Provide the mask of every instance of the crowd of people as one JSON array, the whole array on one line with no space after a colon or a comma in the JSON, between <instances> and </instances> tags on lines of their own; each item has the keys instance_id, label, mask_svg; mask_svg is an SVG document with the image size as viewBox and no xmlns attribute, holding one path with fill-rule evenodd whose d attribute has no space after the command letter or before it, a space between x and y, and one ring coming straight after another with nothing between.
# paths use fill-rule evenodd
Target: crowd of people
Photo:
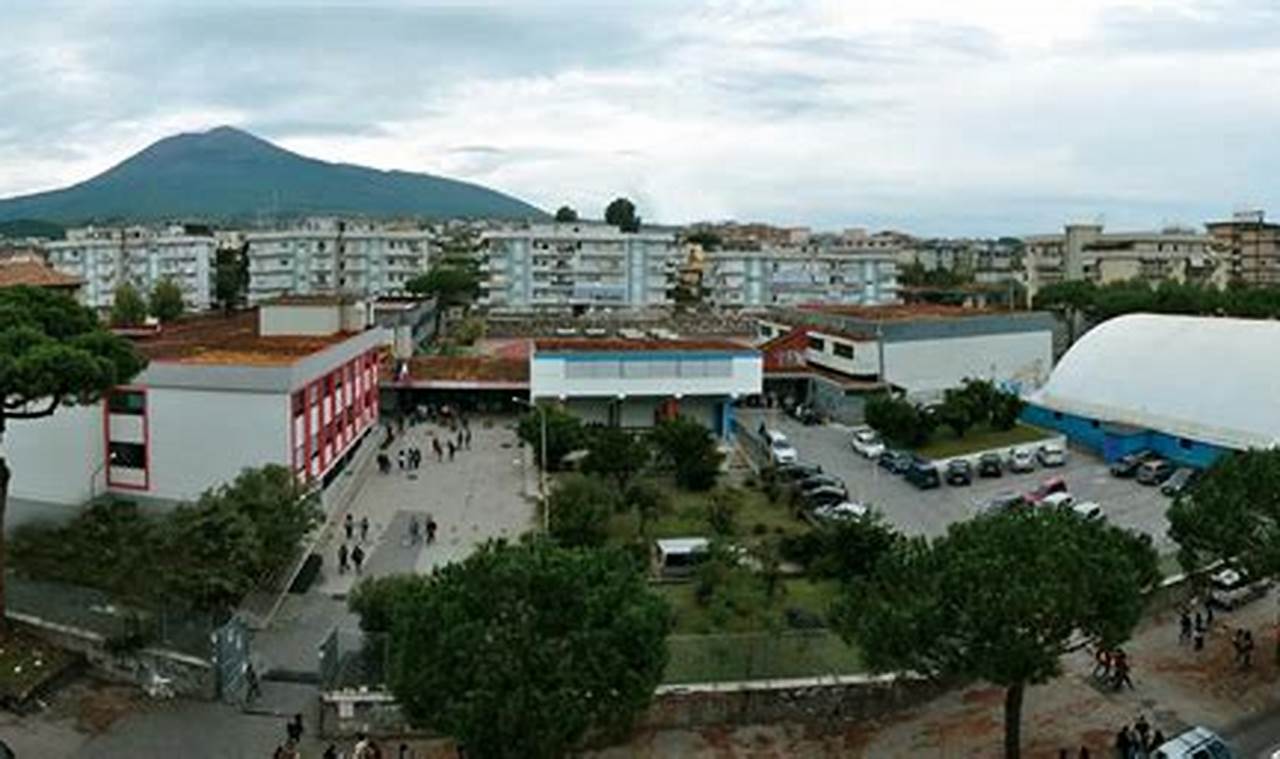
<instances>
[{"instance_id":1,"label":"crowd of people","mask_svg":"<svg viewBox=\"0 0 1280 759\"><path fill-rule=\"evenodd\" d=\"M339 748L336 743L329 743L319 758L321 759L391 759L390 755L385 753L379 743L363 732L356 735L356 739L349 753ZM299 749L304 731L303 716L296 713L285 725L285 741L276 748L272 755L272 759L304 759ZM414 753L407 744L402 742L399 746L395 759L414 759Z\"/></svg>"}]
</instances>

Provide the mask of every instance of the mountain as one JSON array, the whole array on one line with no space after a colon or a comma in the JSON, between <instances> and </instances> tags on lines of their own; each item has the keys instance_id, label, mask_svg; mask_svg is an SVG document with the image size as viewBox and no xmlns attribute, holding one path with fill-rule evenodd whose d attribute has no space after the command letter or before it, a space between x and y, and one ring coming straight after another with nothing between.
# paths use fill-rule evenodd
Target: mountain
<instances>
[{"instance_id":1,"label":"mountain","mask_svg":"<svg viewBox=\"0 0 1280 759\"><path fill-rule=\"evenodd\" d=\"M29 219L16 219L12 221L0 221L0 239L9 238L17 239L30 238L41 238L53 240L62 240L65 236L65 231L63 227L53 223Z\"/></svg>"},{"instance_id":2,"label":"mountain","mask_svg":"<svg viewBox=\"0 0 1280 759\"><path fill-rule=\"evenodd\" d=\"M110 169L86 181L63 189L0 200L0 222L21 219L36 219L72 223L100 220L156 221L178 219L249 219L260 216L290 216L327 213L384 216L542 218L544 212L515 198L481 186L427 174L379 170L354 165L330 163L293 153L244 131L224 126L203 133L181 134L162 139Z\"/></svg>"}]
</instances>

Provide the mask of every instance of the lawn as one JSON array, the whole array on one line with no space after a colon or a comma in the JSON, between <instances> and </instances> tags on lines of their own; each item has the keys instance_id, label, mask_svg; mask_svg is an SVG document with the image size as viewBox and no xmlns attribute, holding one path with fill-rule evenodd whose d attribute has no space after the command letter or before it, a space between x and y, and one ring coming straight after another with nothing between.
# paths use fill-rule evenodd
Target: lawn
<instances>
[{"instance_id":1,"label":"lawn","mask_svg":"<svg viewBox=\"0 0 1280 759\"><path fill-rule=\"evenodd\" d=\"M759 631L759 620L750 617L732 616L722 624L713 619L710 609L696 602L694 582L655 584L652 589L668 601L674 614L674 633L679 634L738 633ZM790 578L782 581L784 592L777 604L778 623L784 624L782 616L786 609L801 609L824 621L831 605L838 593L838 587L835 581L803 578Z\"/></svg>"},{"instance_id":2,"label":"lawn","mask_svg":"<svg viewBox=\"0 0 1280 759\"><path fill-rule=\"evenodd\" d=\"M1051 433L1022 423L1008 430L998 430L982 425L969 430L963 438L958 438L950 427L938 426L928 443L915 449L915 453L927 458L941 459L995 448L1035 442L1051 437Z\"/></svg>"},{"instance_id":3,"label":"lawn","mask_svg":"<svg viewBox=\"0 0 1280 759\"><path fill-rule=\"evenodd\" d=\"M791 678L855 674L864 671L859 651L827 630L801 632L707 635L678 635L668 638L669 659L663 678L665 684L682 684L721 681L735 681L770 678Z\"/></svg>"}]
</instances>

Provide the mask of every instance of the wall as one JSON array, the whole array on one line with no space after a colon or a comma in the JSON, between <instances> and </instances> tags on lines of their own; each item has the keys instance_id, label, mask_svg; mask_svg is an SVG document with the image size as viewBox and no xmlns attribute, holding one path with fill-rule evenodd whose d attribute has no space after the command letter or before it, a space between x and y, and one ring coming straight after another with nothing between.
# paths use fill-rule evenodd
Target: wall
<instances>
[{"instance_id":1,"label":"wall","mask_svg":"<svg viewBox=\"0 0 1280 759\"><path fill-rule=\"evenodd\" d=\"M288 429L290 409L287 394L205 391L184 389L150 388L148 394L148 413L150 428L150 497L180 500L193 500L205 489L233 479L243 468L275 463L288 466L290 462Z\"/></svg>"},{"instance_id":2,"label":"wall","mask_svg":"<svg viewBox=\"0 0 1280 759\"><path fill-rule=\"evenodd\" d=\"M105 488L105 478L101 469L105 461L102 404L60 408L50 417L34 420L10 420L3 444L12 473L10 496L15 499L77 505L89 500L91 491L101 494Z\"/></svg>"},{"instance_id":3,"label":"wall","mask_svg":"<svg viewBox=\"0 0 1280 759\"><path fill-rule=\"evenodd\" d=\"M892 384L906 388L909 393L939 392L944 389L957 386L967 377L1018 382L1023 390L1037 387L1046 380L1052 368L1052 338L1050 330L1041 331L917 340L887 340L884 347L885 379Z\"/></svg>"},{"instance_id":4,"label":"wall","mask_svg":"<svg viewBox=\"0 0 1280 759\"><path fill-rule=\"evenodd\" d=\"M1101 421L1055 411L1039 406L1029 405L1023 410L1022 419L1030 424L1060 431L1074 443L1095 451L1109 463L1125 455L1149 448L1168 460L1183 465L1205 468L1230 451L1211 444L1181 438L1156 431L1137 429L1129 431Z\"/></svg>"},{"instance_id":5,"label":"wall","mask_svg":"<svg viewBox=\"0 0 1280 759\"><path fill-rule=\"evenodd\" d=\"M535 355L531 361L530 391L533 398L580 397L616 397L620 394L641 396L670 397L676 394L693 395L751 395L760 393L762 388L762 359L758 354L740 355L711 352L667 352L654 351L622 354ZM698 361L705 360L731 360L730 376L715 377L681 376L665 369L681 360ZM609 376L570 378L566 376L568 363L622 364L621 375L613 373ZM632 369L644 369L647 364L662 371L649 376L631 376Z\"/></svg>"},{"instance_id":6,"label":"wall","mask_svg":"<svg viewBox=\"0 0 1280 759\"><path fill-rule=\"evenodd\" d=\"M876 376L879 372L879 344L875 341L854 341L813 330L810 330L809 337L823 340L823 351L817 351L811 348L806 350L806 359L810 362L851 376ZM834 348L837 343L851 347L853 351L853 357L849 359L835 355Z\"/></svg>"},{"instance_id":7,"label":"wall","mask_svg":"<svg viewBox=\"0 0 1280 759\"><path fill-rule=\"evenodd\" d=\"M821 414L841 423L852 425L865 423L865 404L868 393L858 392L851 395L845 388L835 383L819 378L814 378L809 380L809 401Z\"/></svg>"},{"instance_id":8,"label":"wall","mask_svg":"<svg viewBox=\"0 0 1280 759\"><path fill-rule=\"evenodd\" d=\"M335 305L262 305L259 309L260 334L264 336L275 335L331 335L343 330L342 307Z\"/></svg>"}]
</instances>

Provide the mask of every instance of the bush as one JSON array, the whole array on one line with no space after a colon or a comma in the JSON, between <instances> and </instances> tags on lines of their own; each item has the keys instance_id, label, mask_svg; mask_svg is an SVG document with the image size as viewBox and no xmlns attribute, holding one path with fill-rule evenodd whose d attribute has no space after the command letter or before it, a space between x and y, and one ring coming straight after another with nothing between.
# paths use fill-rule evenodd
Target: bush
<instances>
[{"instance_id":1,"label":"bush","mask_svg":"<svg viewBox=\"0 0 1280 759\"><path fill-rule=\"evenodd\" d=\"M565 478L548 499L550 532L559 544L565 547L598 547L603 545L607 537L608 523L615 510L617 497L614 490L601 479L583 475L572 475Z\"/></svg>"},{"instance_id":2,"label":"bush","mask_svg":"<svg viewBox=\"0 0 1280 759\"><path fill-rule=\"evenodd\" d=\"M566 455L583 447L587 439L587 434L578 418L570 414L557 405L546 404L540 406L541 410L532 410L521 418L518 427L518 437L530 445L534 451L536 464L541 466L543 458L541 449L542 441L542 414L545 414L547 450L546 455L546 463L548 471L558 471Z\"/></svg>"},{"instance_id":3,"label":"bush","mask_svg":"<svg viewBox=\"0 0 1280 759\"><path fill-rule=\"evenodd\" d=\"M803 533L787 535L781 538L779 545L779 552L784 560L806 567L810 566L820 554L823 548L823 543L820 535L815 531L811 530Z\"/></svg>"},{"instance_id":4,"label":"bush","mask_svg":"<svg viewBox=\"0 0 1280 759\"><path fill-rule=\"evenodd\" d=\"M711 489L718 479L723 456L709 430L698 423L682 416L659 423L649 434L654 447L665 462L674 468L676 482L680 487L695 491L703 491Z\"/></svg>"},{"instance_id":5,"label":"bush","mask_svg":"<svg viewBox=\"0 0 1280 759\"><path fill-rule=\"evenodd\" d=\"M743 493L735 488L719 488L711 494L706 514L709 527L714 534L721 536L730 536L736 531L736 517L743 504Z\"/></svg>"}]
</instances>

